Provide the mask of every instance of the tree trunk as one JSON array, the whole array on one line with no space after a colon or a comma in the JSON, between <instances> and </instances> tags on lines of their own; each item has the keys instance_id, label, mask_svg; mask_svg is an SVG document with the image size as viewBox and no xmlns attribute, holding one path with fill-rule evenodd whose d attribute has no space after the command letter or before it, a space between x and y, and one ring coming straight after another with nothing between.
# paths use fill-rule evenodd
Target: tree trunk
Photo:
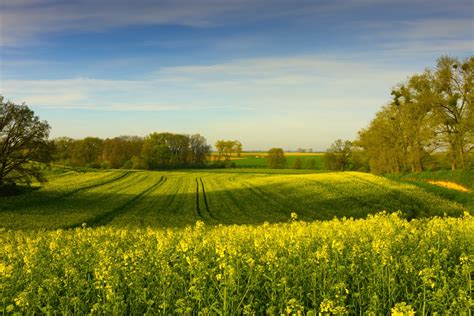
<instances>
[{"instance_id":1,"label":"tree trunk","mask_svg":"<svg viewBox=\"0 0 474 316\"><path fill-rule=\"evenodd\" d=\"M458 146L460 161L460 169L464 169L465 167L464 149L463 142L461 135L458 132Z\"/></svg>"}]
</instances>

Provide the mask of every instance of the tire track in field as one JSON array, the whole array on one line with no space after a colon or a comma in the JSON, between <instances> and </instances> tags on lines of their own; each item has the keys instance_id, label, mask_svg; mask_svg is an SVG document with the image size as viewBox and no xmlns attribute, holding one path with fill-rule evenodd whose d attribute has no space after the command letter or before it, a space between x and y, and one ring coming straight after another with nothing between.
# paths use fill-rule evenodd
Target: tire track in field
<instances>
[{"instance_id":1,"label":"tire track in field","mask_svg":"<svg viewBox=\"0 0 474 316\"><path fill-rule=\"evenodd\" d=\"M178 181L176 186L175 184L176 190L172 193L174 194L169 194L169 195L166 199L163 204L162 210L166 212L171 205L172 205L177 196L180 189L180 184L182 181L182 179L179 179L179 183Z\"/></svg>"},{"instance_id":2,"label":"tire track in field","mask_svg":"<svg viewBox=\"0 0 474 316\"><path fill-rule=\"evenodd\" d=\"M128 171L127 171L118 176L112 178L107 180L94 183L73 190L63 194L58 197L59 198L65 198L75 194L79 192L95 188L112 183L114 182L125 178L132 174L132 172Z\"/></svg>"},{"instance_id":3,"label":"tire track in field","mask_svg":"<svg viewBox=\"0 0 474 316\"><path fill-rule=\"evenodd\" d=\"M208 214L212 219L216 220L215 216L213 214L210 210L206 193L205 188L204 182L203 182L202 178L199 178L201 185L204 201L205 207Z\"/></svg>"},{"instance_id":4,"label":"tire track in field","mask_svg":"<svg viewBox=\"0 0 474 316\"><path fill-rule=\"evenodd\" d=\"M345 197L343 198L347 201L352 201L356 203L362 208L366 207L370 209L371 208L373 208L373 204L369 203L366 201L356 196L350 195L352 196L348 196L346 191L345 191L338 185L330 184L326 182L324 183L320 182L322 181L307 178L303 180L305 180L312 184L325 190L328 192L335 192L340 196ZM340 185L344 185L346 184L342 184Z\"/></svg>"},{"instance_id":5,"label":"tire track in field","mask_svg":"<svg viewBox=\"0 0 474 316\"><path fill-rule=\"evenodd\" d=\"M289 205L281 201L271 194L267 192L265 192L257 186L254 186L244 181L240 182L251 192L255 195L257 196L265 202L277 208L280 213L282 213L281 207L283 207L283 211L285 215L286 215L286 211L285 213L284 210L289 210L293 208L293 206L289 206Z\"/></svg>"},{"instance_id":6,"label":"tire track in field","mask_svg":"<svg viewBox=\"0 0 474 316\"><path fill-rule=\"evenodd\" d=\"M202 215L200 211L199 196L199 185L198 178L195 178L196 184L196 210L197 216L198 218L202 218Z\"/></svg>"},{"instance_id":7,"label":"tire track in field","mask_svg":"<svg viewBox=\"0 0 474 316\"><path fill-rule=\"evenodd\" d=\"M126 172L112 178L104 180L99 180L98 182L94 182L88 185L77 188L67 192L56 195L50 196L52 197L44 198L32 199L26 202L21 206L25 207L38 206L43 206L50 203L54 201L65 199L71 196L80 192L106 185L125 178L132 174L129 170Z\"/></svg>"},{"instance_id":8,"label":"tire track in field","mask_svg":"<svg viewBox=\"0 0 474 316\"><path fill-rule=\"evenodd\" d=\"M122 214L128 210L132 205L136 203L141 199L163 184L167 181L167 177L162 176L157 182L146 189L131 199L127 201L123 204L107 212L100 214L87 222L88 226L91 227L101 226L105 225L109 223L116 217ZM65 227L68 228L81 227L77 224L70 227Z\"/></svg>"}]
</instances>

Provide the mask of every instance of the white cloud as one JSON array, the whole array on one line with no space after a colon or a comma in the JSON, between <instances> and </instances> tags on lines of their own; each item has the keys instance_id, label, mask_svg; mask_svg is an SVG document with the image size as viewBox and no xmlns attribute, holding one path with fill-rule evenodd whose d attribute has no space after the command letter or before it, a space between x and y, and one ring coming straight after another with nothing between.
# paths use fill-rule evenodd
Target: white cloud
<instances>
[{"instance_id":1,"label":"white cloud","mask_svg":"<svg viewBox=\"0 0 474 316\"><path fill-rule=\"evenodd\" d=\"M58 80L3 80L0 84L2 92L5 96L17 102L25 101L30 105L44 107L94 109L102 110L159 111L218 109L229 109L244 111L262 109L277 111L290 106L294 109L324 108L329 109L347 109L351 106L359 108L365 103L371 108L387 96L390 88L398 82L403 81L410 72L409 70L394 69L379 63L356 63L341 59L313 56L301 56L299 57L271 58L240 60L215 65L170 67L156 71L146 80L108 80L88 78L77 78Z\"/></svg>"}]
</instances>

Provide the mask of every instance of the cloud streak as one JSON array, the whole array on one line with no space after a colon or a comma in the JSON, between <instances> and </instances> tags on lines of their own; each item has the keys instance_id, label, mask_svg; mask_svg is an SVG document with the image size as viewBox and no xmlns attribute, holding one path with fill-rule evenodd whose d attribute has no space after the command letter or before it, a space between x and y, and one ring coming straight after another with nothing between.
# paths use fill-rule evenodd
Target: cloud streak
<instances>
[{"instance_id":1,"label":"cloud streak","mask_svg":"<svg viewBox=\"0 0 474 316\"><path fill-rule=\"evenodd\" d=\"M384 6L391 6L391 10L402 14L408 4L413 11L421 7L427 15L436 12L448 13L455 11L472 9L472 3L463 0L447 6L444 1L436 0L427 5L422 2L404 0L398 1L396 8L389 0L366 0L310 1L300 0L296 1L276 0L253 1L249 0L198 0L194 1L180 0L163 0L159 1L143 0L131 2L126 0L92 0L70 1L44 0L22 0L0 2L0 46L10 46L17 47L40 42L44 34L57 34L63 32L103 32L111 29L139 25L145 26L156 25L179 25L199 28L221 26L227 24L242 24L282 19L298 21L303 20L333 19L339 13L354 10L377 8L382 13ZM448 35L453 28L457 29L457 25L447 24L440 28L438 20L433 20L431 25L427 23L416 25L414 34L436 30Z\"/></svg>"},{"instance_id":2,"label":"cloud streak","mask_svg":"<svg viewBox=\"0 0 474 316\"><path fill-rule=\"evenodd\" d=\"M76 78L60 80L5 80L1 83L3 93L18 102L24 101L33 106L64 108L99 109L141 111L172 111L181 109L194 110L231 108L237 110L242 110L267 108L275 110L284 109L291 104L295 109L330 105L336 107L349 104L350 100L360 104L362 100L367 100L372 104L374 98L378 100L395 82L403 80L409 72L398 69L391 69L381 64L356 63L343 60L312 56L236 60L231 62L211 65L168 67L157 70L145 80L110 80L87 78ZM373 90L383 91L374 95Z\"/></svg>"}]
</instances>

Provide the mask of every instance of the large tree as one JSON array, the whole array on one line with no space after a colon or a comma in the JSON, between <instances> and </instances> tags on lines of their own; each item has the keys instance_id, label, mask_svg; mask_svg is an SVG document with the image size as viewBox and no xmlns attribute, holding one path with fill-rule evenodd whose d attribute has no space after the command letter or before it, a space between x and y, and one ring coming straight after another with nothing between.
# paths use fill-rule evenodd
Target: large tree
<instances>
[{"instance_id":1,"label":"large tree","mask_svg":"<svg viewBox=\"0 0 474 316\"><path fill-rule=\"evenodd\" d=\"M441 57L434 70L427 69L421 74L412 76L405 82L397 86L392 92L393 100L381 109L366 129L359 132L358 146L362 148L367 156L371 171L383 173L389 172L419 172L426 169L444 167L443 157L447 156L451 169L466 169L473 160L472 156L474 149L474 110L473 106L474 90L474 56L463 60L447 57Z\"/></svg>"},{"instance_id":2,"label":"large tree","mask_svg":"<svg viewBox=\"0 0 474 316\"><path fill-rule=\"evenodd\" d=\"M11 102L4 102L3 96L0 96L0 187L6 183L30 183L33 177L39 181L44 181L41 171L41 168L38 162L45 162L49 160L50 156L50 146L48 142L50 127L46 121L41 121L37 115L24 104L18 105Z\"/></svg>"},{"instance_id":3,"label":"large tree","mask_svg":"<svg viewBox=\"0 0 474 316\"><path fill-rule=\"evenodd\" d=\"M435 71L433 80L437 96L435 104L440 121L438 132L447 144L452 169L461 169L465 168L467 153L471 151L474 147L472 143L472 136L474 133L474 125L472 121L474 90L474 55L462 61L458 59L445 56L439 59Z\"/></svg>"}]
</instances>

